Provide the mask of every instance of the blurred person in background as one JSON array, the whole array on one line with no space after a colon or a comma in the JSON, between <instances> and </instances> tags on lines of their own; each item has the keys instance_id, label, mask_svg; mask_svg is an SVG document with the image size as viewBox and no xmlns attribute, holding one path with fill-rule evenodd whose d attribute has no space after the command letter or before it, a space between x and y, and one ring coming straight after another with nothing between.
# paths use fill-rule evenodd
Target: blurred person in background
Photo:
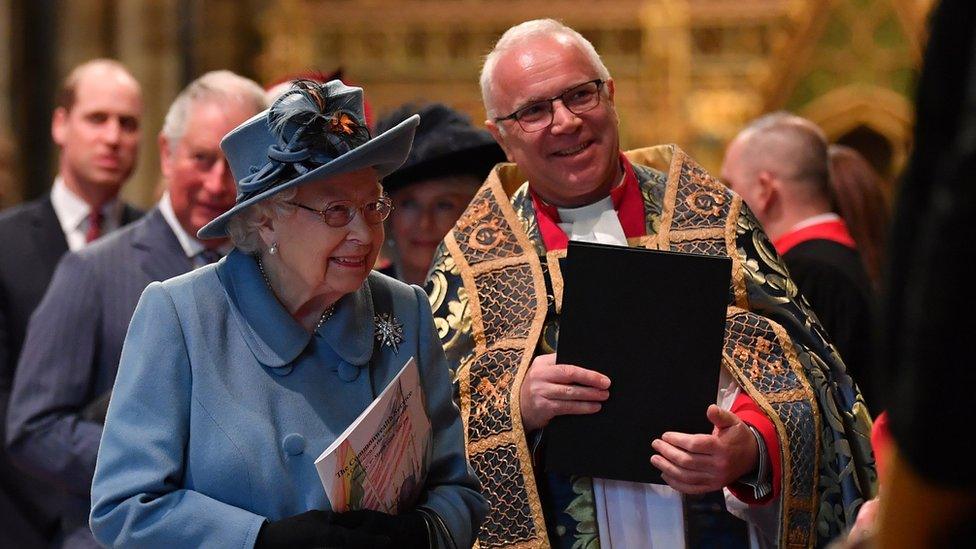
<instances>
[{"instance_id":1,"label":"blurred person in background","mask_svg":"<svg viewBox=\"0 0 976 549\"><path fill-rule=\"evenodd\" d=\"M164 280L215 261L231 247L227 239L197 240L196 231L235 204L234 180L218 144L225 134L266 107L263 89L254 82L225 70L204 74L185 88L171 104L158 139L161 169L166 191L157 206L136 222L62 259L47 291L31 319L14 381L7 418L7 449L12 460L23 469L65 491L62 528L65 533L64 547L96 547L88 525L91 485L102 428L128 325L141 293L150 282Z\"/></svg>"},{"instance_id":2,"label":"blurred person in background","mask_svg":"<svg viewBox=\"0 0 976 549\"><path fill-rule=\"evenodd\" d=\"M14 153L14 149L13 144L4 132L0 131L0 211L12 202L14 198L13 181L13 172L15 168Z\"/></svg>"},{"instance_id":3,"label":"blurred person in background","mask_svg":"<svg viewBox=\"0 0 976 549\"><path fill-rule=\"evenodd\" d=\"M847 146L834 144L829 147L828 152L831 172L830 181L835 211L843 218L856 244L867 274L875 291L879 291L881 274L887 243L887 234L890 222L890 211L882 190L881 177L864 157L856 150Z\"/></svg>"},{"instance_id":4,"label":"blurred person in background","mask_svg":"<svg viewBox=\"0 0 976 549\"><path fill-rule=\"evenodd\" d=\"M5 243L0 249L0 431L4 430L8 402L16 368L30 316L43 296L60 259L66 252L79 250L93 240L138 218L141 213L118 200L118 193L134 169L140 144L140 124L144 113L140 86L125 67L112 59L97 59L75 67L65 79L58 94L51 125L52 138L59 148L58 173L48 194L0 213L0 235ZM50 485L25 475L11 464L5 451L0 451L0 530L23 547L43 546L58 535L58 513L53 511L61 505L61 499Z\"/></svg>"},{"instance_id":5,"label":"blurred person in background","mask_svg":"<svg viewBox=\"0 0 976 549\"><path fill-rule=\"evenodd\" d=\"M944 0L935 8L916 99L914 147L896 203L882 307L883 329L876 374L884 380L885 402L894 444L883 486L876 541L880 547L962 547L976 539L976 470L973 466L972 406L976 372L967 343L976 331L976 298L971 287L976 277L976 264L969 258L976 236L976 68L976 3L966 0Z\"/></svg>"},{"instance_id":6,"label":"blurred person in background","mask_svg":"<svg viewBox=\"0 0 976 549\"><path fill-rule=\"evenodd\" d=\"M435 103L426 105L407 104L378 120L376 132L383 132L414 114L419 114L421 118L410 154L402 167L384 179L384 188L393 200L394 208L387 223L389 234L387 241L394 265L382 271L410 284L424 285L437 247L465 209L476 191L494 165L505 160L504 153L487 131L474 127L466 116L442 104Z\"/></svg>"},{"instance_id":7,"label":"blurred person in background","mask_svg":"<svg viewBox=\"0 0 976 549\"><path fill-rule=\"evenodd\" d=\"M845 221L833 210L826 139L821 129L808 120L787 112L777 112L763 116L750 123L728 146L722 167L722 178L746 203L763 226L777 253L781 256L800 292L821 323L861 391L870 410L877 412L876 398L869 365L872 355L875 297L856 243Z\"/></svg>"}]
</instances>

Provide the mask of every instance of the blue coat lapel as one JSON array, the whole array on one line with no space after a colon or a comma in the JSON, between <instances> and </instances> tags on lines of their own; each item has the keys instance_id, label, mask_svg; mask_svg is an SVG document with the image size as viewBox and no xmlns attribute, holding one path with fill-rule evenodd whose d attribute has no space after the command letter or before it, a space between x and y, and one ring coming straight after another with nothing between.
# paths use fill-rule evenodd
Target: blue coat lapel
<instances>
[{"instance_id":1,"label":"blue coat lapel","mask_svg":"<svg viewBox=\"0 0 976 549\"><path fill-rule=\"evenodd\" d=\"M293 319L268 288L253 257L235 250L216 265L217 274L227 293L232 313L237 319L243 338L258 361L265 366L276 368L287 366L297 358L310 342L311 335ZM341 298L337 303L334 315L316 332L343 361L356 366L365 366L372 356L373 318L373 307L368 285L364 284L360 289Z\"/></svg>"}]
</instances>

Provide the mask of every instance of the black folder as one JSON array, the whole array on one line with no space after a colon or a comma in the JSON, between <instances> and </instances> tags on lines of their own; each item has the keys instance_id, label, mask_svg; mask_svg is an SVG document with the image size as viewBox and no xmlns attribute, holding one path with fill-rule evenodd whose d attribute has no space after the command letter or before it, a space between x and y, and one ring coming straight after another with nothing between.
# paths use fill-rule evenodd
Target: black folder
<instances>
[{"instance_id":1,"label":"black folder","mask_svg":"<svg viewBox=\"0 0 976 549\"><path fill-rule=\"evenodd\" d=\"M727 306L729 302L731 265L730 258L575 242L571 242L561 268L564 286L556 362L577 365L606 374L611 380L610 395L600 411L591 415L555 417L546 428L543 448L546 471L648 483L662 483L659 470L650 464L651 442L665 432L710 433L713 427L705 416L708 405L716 401Z\"/></svg>"}]
</instances>

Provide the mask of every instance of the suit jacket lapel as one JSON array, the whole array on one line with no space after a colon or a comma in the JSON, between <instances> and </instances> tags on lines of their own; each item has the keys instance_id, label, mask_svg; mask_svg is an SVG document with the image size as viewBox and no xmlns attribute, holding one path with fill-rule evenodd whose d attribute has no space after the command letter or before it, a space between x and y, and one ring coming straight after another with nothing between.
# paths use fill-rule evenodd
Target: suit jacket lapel
<instances>
[{"instance_id":1,"label":"suit jacket lapel","mask_svg":"<svg viewBox=\"0 0 976 549\"><path fill-rule=\"evenodd\" d=\"M192 268L192 263L185 253L177 238L161 213L158 208L153 208L139 225L133 229L137 232L133 235L132 244L137 250L140 257L140 266L151 279L160 281L189 272Z\"/></svg>"}]
</instances>

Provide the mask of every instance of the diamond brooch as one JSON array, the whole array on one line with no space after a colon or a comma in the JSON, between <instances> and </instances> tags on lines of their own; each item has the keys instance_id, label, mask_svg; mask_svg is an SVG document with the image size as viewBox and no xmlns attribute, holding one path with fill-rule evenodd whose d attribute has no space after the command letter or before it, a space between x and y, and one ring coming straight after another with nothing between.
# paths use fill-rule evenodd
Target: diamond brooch
<instances>
[{"instance_id":1,"label":"diamond brooch","mask_svg":"<svg viewBox=\"0 0 976 549\"><path fill-rule=\"evenodd\" d=\"M375 332L375 339L382 345L393 347L394 354L398 352L398 346L404 341L403 332L403 325L396 317L388 313L380 313L374 316Z\"/></svg>"}]
</instances>

